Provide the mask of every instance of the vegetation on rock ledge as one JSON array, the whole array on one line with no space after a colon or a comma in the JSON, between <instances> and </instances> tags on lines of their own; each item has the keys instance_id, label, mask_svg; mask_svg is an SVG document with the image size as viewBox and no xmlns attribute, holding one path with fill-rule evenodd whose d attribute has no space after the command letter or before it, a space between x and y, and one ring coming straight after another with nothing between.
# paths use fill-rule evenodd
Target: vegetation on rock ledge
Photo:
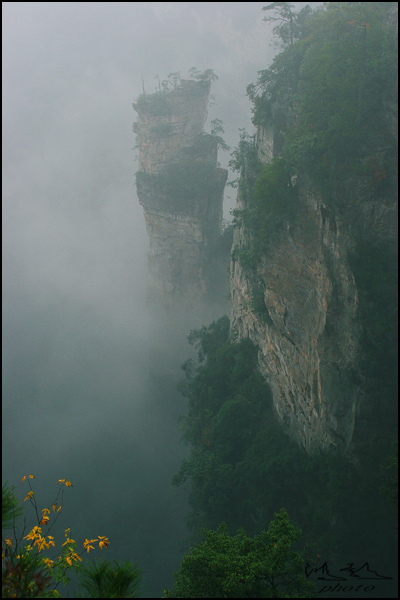
<instances>
[{"instance_id":1,"label":"vegetation on rock ledge","mask_svg":"<svg viewBox=\"0 0 400 600\"><path fill-rule=\"evenodd\" d=\"M290 184L291 176L306 173L312 180L323 199L331 208L343 204L343 180L356 176L363 187L363 197L373 199L394 191L397 172L397 146L387 120L388 105L396 101L397 49L394 32L385 22L388 3L325 3L326 7L312 11L309 6L294 14L291 3L273 3L264 9L287 12L278 15L280 24L275 29L284 49L268 68L260 71L257 82L248 86L248 94L253 103L253 123L260 128L272 126L279 141L279 158L263 169L257 162L255 146L243 131L238 147L233 153L230 166L241 174L241 192L245 208L234 213L237 223L245 222L247 229L253 236L250 244L257 247L255 262L261 256L257 246L268 237L272 214L281 214L283 219L293 218L293 189ZM286 183L277 181L277 173L285 173Z\"/></svg>"}]
</instances>

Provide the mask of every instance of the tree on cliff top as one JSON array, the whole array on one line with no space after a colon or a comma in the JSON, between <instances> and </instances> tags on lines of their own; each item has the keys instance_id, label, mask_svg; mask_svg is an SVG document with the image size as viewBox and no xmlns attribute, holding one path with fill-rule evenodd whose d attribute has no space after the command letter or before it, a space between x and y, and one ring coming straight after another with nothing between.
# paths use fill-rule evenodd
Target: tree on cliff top
<instances>
[{"instance_id":1,"label":"tree on cliff top","mask_svg":"<svg viewBox=\"0 0 400 600\"><path fill-rule=\"evenodd\" d=\"M285 2L274 2L261 8L264 11L275 11L275 14L270 14L264 17L263 20L269 22L279 22L273 29L274 34L277 34L285 48L290 41L290 46L293 46L295 22L297 17L293 10L295 6L293 3Z\"/></svg>"},{"instance_id":2,"label":"tree on cliff top","mask_svg":"<svg viewBox=\"0 0 400 600\"><path fill-rule=\"evenodd\" d=\"M198 70L196 67L192 67L188 72L194 79L210 81L210 82L213 81L218 80L218 76L215 73L213 69L209 68L208 68L203 71Z\"/></svg>"}]
</instances>

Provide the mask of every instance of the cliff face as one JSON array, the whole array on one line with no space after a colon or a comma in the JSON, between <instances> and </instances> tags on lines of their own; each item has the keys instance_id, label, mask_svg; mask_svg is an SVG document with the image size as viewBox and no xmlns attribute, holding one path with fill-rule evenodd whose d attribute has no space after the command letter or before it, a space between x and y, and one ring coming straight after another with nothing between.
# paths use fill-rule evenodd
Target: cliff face
<instances>
[{"instance_id":1,"label":"cliff face","mask_svg":"<svg viewBox=\"0 0 400 600\"><path fill-rule=\"evenodd\" d=\"M268 250L257 269L256 284L261 289L268 319L260 317L254 309L254 280L238 261L233 261L231 267L232 313L231 317L232 329L240 337L249 337L259 347L259 361L261 372L270 384L277 413L287 431L310 451L316 447L326 448L339 445L347 446L351 439L359 392L358 388L348 384L356 357L358 333L354 320L358 305L357 288L346 258L346 251L349 241L316 194L304 187L299 198L305 209L301 218L293 225L274 233ZM272 157L272 142L263 131L258 137L259 156L265 160ZM235 231L234 245L239 246L243 243L243 230ZM243 208L240 197L237 208Z\"/></svg>"},{"instance_id":2,"label":"cliff face","mask_svg":"<svg viewBox=\"0 0 400 600\"><path fill-rule=\"evenodd\" d=\"M376 420L387 434L395 436L396 405L397 255L397 3L379 8L368 3L327 3L327 9L310 22L293 47L288 45L269 68L261 72L257 83L248 87L257 131L253 144L244 138L236 153L236 168L241 172L231 266L232 337L249 337L258 346L260 369L272 389L276 413L286 431L310 453L325 449L364 458L380 435Z\"/></svg>"},{"instance_id":3,"label":"cliff face","mask_svg":"<svg viewBox=\"0 0 400 600\"><path fill-rule=\"evenodd\" d=\"M293 177L292 183L298 191L297 199L300 209L295 219L287 219L271 232L267 248L257 266L256 274L234 257L231 262L232 334L240 338L248 337L259 347L259 363L261 371L271 387L277 416L289 434L311 453L320 450L347 452L354 438L356 420L362 418L365 393L360 365L362 359L360 347L359 291L349 258L360 243L385 244L394 256L397 236L397 205L395 197L374 199L369 185L358 178L347 181L342 191L343 206L340 211L330 209L307 178ZM255 142L258 158L264 164L271 161L276 151L276 137L272 130L259 127ZM248 245L249 233L243 223L234 233L234 248L239 249ZM239 188L237 209L243 209L247 205Z\"/></svg>"},{"instance_id":4,"label":"cliff face","mask_svg":"<svg viewBox=\"0 0 400 600\"><path fill-rule=\"evenodd\" d=\"M168 310L178 306L186 308L192 314L199 310L209 292L210 283L206 272L209 255L221 235L223 192L228 172L217 167L218 141L216 137L205 133L203 127L206 120L210 88L210 81L182 80L179 86L169 91L141 96L134 107L139 116L134 126L140 148L139 169L136 181L139 200L143 207L146 225L150 241L148 299L149 304L157 309Z\"/></svg>"}]
</instances>

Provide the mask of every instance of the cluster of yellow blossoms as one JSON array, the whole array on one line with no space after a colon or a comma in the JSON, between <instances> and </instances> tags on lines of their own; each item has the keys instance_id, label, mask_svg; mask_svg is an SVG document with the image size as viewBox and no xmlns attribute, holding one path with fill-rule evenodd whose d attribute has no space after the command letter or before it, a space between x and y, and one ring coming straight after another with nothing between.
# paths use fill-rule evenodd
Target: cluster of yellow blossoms
<instances>
[{"instance_id":1,"label":"cluster of yellow blossoms","mask_svg":"<svg viewBox=\"0 0 400 600\"><path fill-rule=\"evenodd\" d=\"M62 550L56 561L52 559L43 557L40 561L50 570L63 563L72 566L79 563L82 559L80 555L96 548L93 544L98 543L98 546L101 550L109 547L109 541L107 537L103 536L93 539L86 539L83 543L83 549L79 555L77 549L77 543L70 536L70 528L65 529L65 541L62 545ZM24 546L24 551L15 557L18 559L36 549L38 553L55 546L54 536L48 535L44 535L42 529L43 526L49 527L49 524L51 512L50 508L44 508L38 525L34 526L32 529L23 539L30 543ZM29 480L35 477L29 473L28 478L30 489L23 501L29 500L33 505L38 515L34 493L30 485ZM54 513L59 513L62 508L62 504L58 505L58 500L60 493L59 489L56 501L50 506ZM57 484L67 487L73 487L71 481L64 479L59 479ZM5 541L7 548L12 546L12 538L7 538ZM26 480L28 476L23 476L22 483Z\"/></svg>"}]
</instances>

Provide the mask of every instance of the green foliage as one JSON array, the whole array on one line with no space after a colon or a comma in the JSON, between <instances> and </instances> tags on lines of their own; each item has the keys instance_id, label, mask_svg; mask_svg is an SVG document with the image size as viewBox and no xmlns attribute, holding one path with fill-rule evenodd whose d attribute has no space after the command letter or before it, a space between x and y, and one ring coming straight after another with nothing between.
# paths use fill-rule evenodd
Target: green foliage
<instances>
[{"instance_id":1,"label":"green foliage","mask_svg":"<svg viewBox=\"0 0 400 600\"><path fill-rule=\"evenodd\" d=\"M251 244L243 244L239 247L238 245L232 250L231 257L233 261L238 260L243 268L248 272L256 269L258 262L259 258L259 254L256 249ZM245 216L244 211L240 211L235 210L234 224L236 225L240 222L244 222Z\"/></svg>"},{"instance_id":2,"label":"green foliage","mask_svg":"<svg viewBox=\"0 0 400 600\"><path fill-rule=\"evenodd\" d=\"M287 214L291 212L295 209L297 196L291 184L291 180L286 161L282 158L275 158L272 162L266 165L256 182L255 187L254 199L259 205L260 209L266 218L273 213L283 213Z\"/></svg>"},{"instance_id":3,"label":"green foliage","mask_svg":"<svg viewBox=\"0 0 400 600\"><path fill-rule=\"evenodd\" d=\"M226 523L221 523L216 531L203 529L205 540L195 546L183 558L180 569L175 575L176 582L173 589L164 593L164 598L280 598L284 597L299 598L315 598L315 585L305 578L303 561L301 556L291 548L299 540L301 533L290 522L287 512L283 509L275 515L267 530L252 538L248 538L244 530L239 530L236 535L230 537Z\"/></svg>"},{"instance_id":4,"label":"green foliage","mask_svg":"<svg viewBox=\"0 0 400 600\"><path fill-rule=\"evenodd\" d=\"M268 22L270 21L280 23L274 27L273 32L279 36L284 46L288 45L293 46L294 36L294 27L296 16L293 10L296 6L292 3L286 2L274 2L261 8L264 11L275 11L276 14L266 16L263 20Z\"/></svg>"},{"instance_id":5,"label":"green foliage","mask_svg":"<svg viewBox=\"0 0 400 600\"><path fill-rule=\"evenodd\" d=\"M229 152L230 148L219 134L224 132L223 124L221 120L219 119L214 119L211 123L211 130L210 134L216 138L218 145L218 147L222 149Z\"/></svg>"},{"instance_id":6,"label":"green foliage","mask_svg":"<svg viewBox=\"0 0 400 600\"><path fill-rule=\"evenodd\" d=\"M159 178L159 184L163 194L179 199L201 199L214 192L217 184L218 186L218 174L215 165L212 161L207 161L201 162L188 159L184 159L179 162L170 164L165 168Z\"/></svg>"},{"instance_id":7,"label":"green foliage","mask_svg":"<svg viewBox=\"0 0 400 600\"><path fill-rule=\"evenodd\" d=\"M256 314L260 321L269 325L274 324L270 316L267 308L265 304L265 286L261 280L255 277L252 283L252 289L251 308L255 315Z\"/></svg>"},{"instance_id":8,"label":"green foliage","mask_svg":"<svg viewBox=\"0 0 400 600\"><path fill-rule=\"evenodd\" d=\"M169 105L167 99L161 91L156 93L150 94L142 93L138 98L136 102L135 107L138 112L147 114L150 116L162 116L169 115L170 110Z\"/></svg>"},{"instance_id":9,"label":"green foliage","mask_svg":"<svg viewBox=\"0 0 400 600\"><path fill-rule=\"evenodd\" d=\"M266 251L271 233L278 227L280 222L295 215L298 209L297 190L292 185L285 159L276 157L272 162L266 165L259 176L254 182L252 194L245 209L233 211L234 221L235 226L244 225L246 231L250 236L250 244L238 248L237 257L244 268L256 269L259 260Z\"/></svg>"},{"instance_id":10,"label":"green foliage","mask_svg":"<svg viewBox=\"0 0 400 600\"><path fill-rule=\"evenodd\" d=\"M139 597L142 571L136 562L133 566L128 560L120 564L116 561L111 562L102 560L84 563L79 574L79 581L80 585L86 592L85 598L135 598Z\"/></svg>"},{"instance_id":11,"label":"green foliage","mask_svg":"<svg viewBox=\"0 0 400 600\"><path fill-rule=\"evenodd\" d=\"M151 203L160 202L163 207L183 212L195 210L196 205L199 201L206 202L217 193L222 193L224 182L223 173L216 167L214 161L198 161L189 157L178 162L169 164L160 175L155 175L140 171L136 173L136 185L141 198L145 202L149 199Z\"/></svg>"},{"instance_id":12,"label":"green foliage","mask_svg":"<svg viewBox=\"0 0 400 600\"><path fill-rule=\"evenodd\" d=\"M2 598L41 598L60 597L59 593L52 589L54 585L52 578L47 575L37 558L28 553L24 553L16 560L12 557L7 557L2 572Z\"/></svg>"},{"instance_id":13,"label":"green foliage","mask_svg":"<svg viewBox=\"0 0 400 600\"><path fill-rule=\"evenodd\" d=\"M179 71L168 74L167 79L162 82L163 91L169 91L170 89L174 89L180 85L181 80L181 76Z\"/></svg>"},{"instance_id":14,"label":"green foliage","mask_svg":"<svg viewBox=\"0 0 400 600\"><path fill-rule=\"evenodd\" d=\"M190 483L190 504L193 509L188 523L194 533L202 526L214 527L223 519L232 527L245 527L247 531L256 531L272 517L272 512L285 505L308 529L308 535L313 536L320 525L326 526L326 519L337 507L341 492L335 486L338 478L344 479L343 474L349 472L349 482L355 480L353 471L345 460L333 459L323 456L313 463L295 443L291 442L273 416L270 391L257 369L257 351L248 338L232 344L229 339L229 319L224 317L207 327L191 332L190 341L199 351L199 364L197 368L191 359L184 364L185 378L179 389L189 400L188 414L182 418L182 433L184 441L192 447L189 457L183 461L179 472L173 480L176 485ZM314 496L314 501L321 509L321 515L315 520L315 506L310 505L306 495ZM304 489L304 481L307 481L307 495ZM329 523L326 535L331 536Z\"/></svg>"},{"instance_id":15,"label":"green foliage","mask_svg":"<svg viewBox=\"0 0 400 600\"><path fill-rule=\"evenodd\" d=\"M300 115L297 127L291 133L287 150L292 162L300 167L311 166L313 176L322 184L329 185L333 177L343 170L347 173L352 169L352 160L368 145L387 142L381 134L385 129L379 115L383 100L388 97L393 79L395 57L385 50L385 32L374 14L370 14L366 7L358 6L328 10L324 29L316 33L315 40L306 53L301 68L302 77L298 89L299 93Z\"/></svg>"},{"instance_id":16,"label":"green foliage","mask_svg":"<svg viewBox=\"0 0 400 600\"><path fill-rule=\"evenodd\" d=\"M387 153L393 153L393 144L384 120L383 102L393 98L397 71L397 49L394 35L384 23L384 3L326 3L327 10L307 11L295 18L288 3L273 3L265 9L278 9L279 29L280 36L290 24L294 37L294 24L300 20L301 26L296 35L298 40L276 58L268 69L261 71L257 83L249 86L248 93L254 104L254 124L273 123L284 135L283 154L292 173L306 171L323 192L334 189L336 182L345 175L360 172L360 163L354 159L363 157L370 147L379 146Z\"/></svg>"},{"instance_id":17,"label":"green foliage","mask_svg":"<svg viewBox=\"0 0 400 600\"><path fill-rule=\"evenodd\" d=\"M266 528L274 513L285 507L295 523L301 525L306 543L317 545L326 561L338 556L345 562L363 554L364 547L370 549L370 557L378 556L385 544L387 524L382 528L383 515L379 512L383 501L379 488L383 485L379 459L382 455L375 442L367 445L371 448L364 466L356 466L347 458L327 453L310 456L287 436L274 416L269 388L257 370L257 350L247 338L233 344L229 336L229 319L224 317L208 326L191 332L190 341L197 349L199 357L198 364L189 359L183 366L185 377L180 386L181 393L188 398L188 410L182 421L182 437L190 447L190 452L174 479L175 485L188 485L191 511L188 521L193 541L197 541L201 527L214 528L224 520L232 531L243 527L248 535L254 535ZM379 516L371 522L371 513Z\"/></svg>"},{"instance_id":18,"label":"green foliage","mask_svg":"<svg viewBox=\"0 0 400 600\"><path fill-rule=\"evenodd\" d=\"M211 135L217 135L221 133L224 133L223 122L219 119L217 118L211 121Z\"/></svg>"},{"instance_id":19,"label":"green foliage","mask_svg":"<svg viewBox=\"0 0 400 600\"><path fill-rule=\"evenodd\" d=\"M212 81L218 80L218 76L215 73L213 69L209 68L208 68L203 71L198 70L196 67L193 67L188 71L191 76L192 77L199 80Z\"/></svg>"},{"instance_id":20,"label":"green foliage","mask_svg":"<svg viewBox=\"0 0 400 600\"><path fill-rule=\"evenodd\" d=\"M143 85L143 93L139 95L133 106L138 112L152 116L163 116L168 115L170 111L168 101L165 94L177 88L181 85L182 79L180 71L169 73L166 79L161 82L158 74L155 78L158 82L158 91L151 94L146 93ZM198 81L211 82L218 79L218 76L214 73L213 69L205 69L203 72L193 67L189 71L190 76Z\"/></svg>"},{"instance_id":21,"label":"green foliage","mask_svg":"<svg viewBox=\"0 0 400 600\"><path fill-rule=\"evenodd\" d=\"M24 511L17 498L14 488L10 486L5 482L2 486L2 529L6 529L11 527L15 527L15 520L21 517Z\"/></svg>"},{"instance_id":22,"label":"green foliage","mask_svg":"<svg viewBox=\"0 0 400 600\"><path fill-rule=\"evenodd\" d=\"M31 475L22 477L22 483L28 482L29 490L24 501L29 501L35 512L37 523L25 536L26 524L25 519L22 531L18 533L15 524L15 518L23 512L16 498L14 489L5 484L2 489L3 505L3 530L12 524L14 537L2 538L2 597L47 598L61 597L56 588L61 583L65 585L70 582L69 574L71 569L80 574L82 586L89 593L84 597L103 598L119 598L137 597L138 589L142 576L141 569L127 561L119 565L116 561L112 564L104 561L82 564L82 555L95 548L94 544L98 542L100 550L109 546L108 538L103 536L83 542L83 549L78 553L77 544L70 536L70 527L65 530L65 540L58 551L55 550L56 545L54 537L50 534L62 510L63 502L63 490L72 486L71 482L64 479L58 480L58 492L53 502L46 508L39 511L31 484L35 476ZM45 554L50 551L54 548L51 558Z\"/></svg>"},{"instance_id":23,"label":"green foliage","mask_svg":"<svg viewBox=\"0 0 400 600\"><path fill-rule=\"evenodd\" d=\"M281 131L285 133L288 126L293 125L293 112L298 110L297 101L297 90L300 79L300 71L305 53L311 42L311 33L316 19L321 9L311 10L309 6L305 6L296 16L293 27L297 29L296 37L297 41L286 50L277 55L269 67L259 71L258 80L247 87L247 92L253 104L253 124L258 125L274 125L276 131ZM287 24L283 23L283 32Z\"/></svg>"},{"instance_id":24,"label":"green foliage","mask_svg":"<svg viewBox=\"0 0 400 600\"><path fill-rule=\"evenodd\" d=\"M257 350L248 338L234 345L229 340L229 319L225 316L207 327L190 332L189 340L199 351L199 366L195 367L193 361L187 361L183 367L185 378L179 387L181 393L189 398L189 412L182 420L182 437L193 449L188 459L183 460L181 468L173 482L179 485L190 479L192 505L196 507L194 513L196 524L200 521L209 526L214 526L222 519L239 514L239 507L232 500L239 497L242 491L236 487L235 472L271 410L269 389L257 371Z\"/></svg>"},{"instance_id":25,"label":"green foliage","mask_svg":"<svg viewBox=\"0 0 400 600\"><path fill-rule=\"evenodd\" d=\"M232 457L232 448L241 445L236 433L229 436L229 423L235 431L238 415L248 412L250 429L259 427L258 423L264 411L268 409L270 400L269 391L257 369L257 351L251 341L246 339L236 344L229 343L229 320L224 317L207 328L190 332L189 341L198 348L200 365L195 371L192 363L190 370L184 365L186 379L179 389L190 399L190 408L188 416L183 419L184 439L194 445L208 448L213 447L219 457L230 462L237 462ZM248 400L246 392L252 390L252 402ZM225 427L225 434L221 435L221 427ZM251 438L252 434L250 430L247 435Z\"/></svg>"},{"instance_id":26,"label":"green foliage","mask_svg":"<svg viewBox=\"0 0 400 600\"><path fill-rule=\"evenodd\" d=\"M251 194L256 176L260 169L260 163L257 156L255 145L254 136L250 136L244 129L239 129L240 133L240 140L238 145L231 154L231 159L228 164L233 171L240 174L241 191L245 197ZM233 187L237 187L239 182L239 178L229 183Z\"/></svg>"},{"instance_id":27,"label":"green foliage","mask_svg":"<svg viewBox=\"0 0 400 600\"><path fill-rule=\"evenodd\" d=\"M213 323L208 327L203 326L200 330L191 330L188 339L189 343L197 349L199 354L199 361L202 363L209 359L213 359L220 347L229 343L229 333L230 323L229 318L225 315Z\"/></svg>"},{"instance_id":28,"label":"green foliage","mask_svg":"<svg viewBox=\"0 0 400 600\"><path fill-rule=\"evenodd\" d=\"M295 14L293 3L275 2L262 8L270 13L266 19L277 23L275 30L286 49L276 56L271 66L259 72L258 82L247 87L253 105L254 125L273 128L275 149L279 154L263 170L258 162L254 140L243 132L237 149L233 151L230 167L241 174L234 184L240 183L241 208L233 211L234 225L242 228L241 242L232 253L233 260L238 260L251 278L256 272L261 257L265 255L276 231L299 217L301 208L291 176L306 173L326 201L333 208L340 209L344 202L343 182L349 177L357 176L359 184L364 186L366 199L394 193L397 170L397 151L385 119L385 102L395 100L394 92L397 73L397 49L393 32L385 24L385 8L378 3L326 3L327 7L312 11L309 6ZM253 295L258 299L260 295L256 288Z\"/></svg>"},{"instance_id":29,"label":"green foliage","mask_svg":"<svg viewBox=\"0 0 400 600\"><path fill-rule=\"evenodd\" d=\"M61 597L53 588L55 584L54 578L49 575L38 553L29 552L22 545L22 540L25 529L15 543L9 538L2 537L2 598L34 598ZM16 539L17 537L16 520L24 514L24 508L17 499L15 488L4 483L2 487L2 530L12 528Z\"/></svg>"}]
</instances>

